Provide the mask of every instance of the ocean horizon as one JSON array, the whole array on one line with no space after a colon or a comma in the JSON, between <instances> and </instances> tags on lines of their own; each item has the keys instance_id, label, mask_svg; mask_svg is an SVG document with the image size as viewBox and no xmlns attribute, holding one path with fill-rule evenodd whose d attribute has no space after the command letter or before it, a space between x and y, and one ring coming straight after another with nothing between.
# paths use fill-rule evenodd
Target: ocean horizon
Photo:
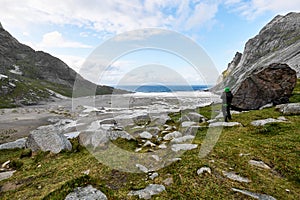
<instances>
[{"instance_id":1,"label":"ocean horizon","mask_svg":"<svg viewBox=\"0 0 300 200\"><path fill-rule=\"evenodd\" d=\"M160 92L170 92L189 91L203 91L208 89L212 86L206 85L140 85L142 86L134 85L118 85L113 87L116 87L114 88L121 89L133 92L151 93Z\"/></svg>"}]
</instances>

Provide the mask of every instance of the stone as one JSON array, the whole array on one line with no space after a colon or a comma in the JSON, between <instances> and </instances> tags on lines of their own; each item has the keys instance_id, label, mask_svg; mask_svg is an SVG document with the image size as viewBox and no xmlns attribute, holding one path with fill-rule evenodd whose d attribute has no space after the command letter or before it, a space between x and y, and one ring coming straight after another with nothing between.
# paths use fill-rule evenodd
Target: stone
<instances>
[{"instance_id":1,"label":"stone","mask_svg":"<svg viewBox=\"0 0 300 200\"><path fill-rule=\"evenodd\" d=\"M139 190L135 191L131 191L127 194L130 196L138 196L140 200L141 199L152 199L150 198L154 195L156 195L164 191L165 191L165 186L156 184L152 184L148 185L146 188Z\"/></svg>"},{"instance_id":2,"label":"stone","mask_svg":"<svg viewBox=\"0 0 300 200\"><path fill-rule=\"evenodd\" d=\"M238 192L248 196L252 197L256 199L263 200L277 200L273 197L265 194L262 194L250 192L246 190L242 190L234 188L231 189L235 192Z\"/></svg>"},{"instance_id":3,"label":"stone","mask_svg":"<svg viewBox=\"0 0 300 200\"><path fill-rule=\"evenodd\" d=\"M256 120L251 122L251 125L256 126L263 126L269 123L275 123L286 122L286 120L282 120L270 118L266 118L268 119Z\"/></svg>"},{"instance_id":4,"label":"stone","mask_svg":"<svg viewBox=\"0 0 300 200\"><path fill-rule=\"evenodd\" d=\"M270 108L274 106L273 103L268 103L270 104L267 104L259 108L259 110L264 110L262 109Z\"/></svg>"},{"instance_id":5,"label":"stone","mask_svg":"<svg viewBox=\"0 0 300 200\"><path fill-rule=\"evenodd\" d=\"M4 162L1 167L3 168L7 168L8 170L9 166L9 165L11 161L9 160L5 162Z\"/></svg>"},{"instance_id":6,"label":"stone","mask_svg":"<svg viewBox=\"0 0 300 200\"><path fill-rule=\"evenodd\" d=\"M210 123L209 126L210 127L231 127L238 126L242 126L242 124L238 122L212 122L214 123Z\"/></svg>"},{"instance_id":7,"label":"stone","mask_svg":"<svg viewBox=\"0 0 300 200\"><path fill-rule=\"evenodd\" d=\"M201 167L201 168L197 170L197 174L200 175L206 173L211 174L211 169L208 167Z\"/></svg>"},{"instance_id":8,"label":"stone","mask_svg":"<svg viewBox=\"0 0 300 200\"><path fill-rule=\"evenodd\" d=\"M166 186L170 186L170 185L174 183L172 182L174 182L172 177L168 177L170 178L165 178L167 179L163 180L163 182Z\"/></svg>"},{"instance_id":9,"label":"stone","mask_svg":"<svg viewBox=\"0 0 300 200\"><path fill-rule=\"evenodd\" d=\"M197 123L195 122L189 121L185 121L183 122L182 122L181 126L184 127L188 127L197 125Z\"/></svg>"},{"instance_id":10,"label":"stone","mask_svg":"<svg viewBox=\"0 0 300 200\"><path fill-rule=\"evenodd\" d=\"M223 171L223 174L228 178L232 180L244 183L250 183L251 181L247 178L242 177L238 175L234 172L227 172Z\"/></svg>"},{"instance_id":11,"label":"stone","mask_svg":"<svg viewBox=\"0 0 300 200\"><path fill-rule=\"evenodd\" d=\"M25 146L33 151L39 151L37 150L45 151L49 151L53 153L58 153L62 151L63 150L68 150L68 151L72 150L72 145L68 139L62 134L58 134L60 133L49 131L51 132L47 132L43 130L34 130L33 132L32 130L26 141Z\"/></svg>"},{"instance_id":12,"label":"stone","mask_svg":"<svg viewBox=\"0 0 300 200\"><path fill-rule=\"evenodd\" d=\"M3 149L12 149L19 148L23 148L25 147L25 143L27 139L28 138L22 138L15 141L6 143L0 145L0 150Z\"/></svg>"},{"instance_id":13,"label":"stone","mask_svg":"<svg viewBox=\"0 0 300 200\"><path fill-rule=\"evenodd\" d=\"M95 150L97 148L101 148L105 149L107 148L109 143L109 139L106 134L106 131L102 129L95 131L84 131L79 134L79 143L83 146L91 148Z\"/></svg>"},{"instance_id":14,"label":"stone","mask_svg":"<svg viewBox=\"0 0 300 200\"><path fill-rule=\"evenodd\" d=\"M277 109L284 115L299 115L300 113L300 103L288 103L290 104L285 104L276 106Z\"/></svg>"},{"instance_id":15,"label":"stone","mask_svg":"<svg viewBox=\"0 0 300 200\"><path fill-rule=\"evenodd\" d=\"M143 131L143 132L139 134L140 138L147 139L151 139L152 138L152 134L146 131Z\"/></svg>"},{"instance_id":16,"label":"stone","mask_svg":"<svg viewBox=\"0 0 300 200\"><path fill-rule=\"evenodd\" d=\"M136 164L136 166L140 171L144 173L148 173L149 171L150 170L146 167L140 164Z\"/></svg>"},{"instance_id":17,"label":"stone","mask_svg":"<svg viewBox=\"0 0 300 200\"><path fill-rule=\"evenodd\" d=\"M269 166L262 161L250 160L249 163L251 165L259 167L265 169L271 169Z\"/></svg>"},{"instance_id":18,"label":"stone","mask_svg":"<svg viewBox=\"0 0 300 200\"><path fill-rule=\"evenodd\" d=\"M150 141L146 141L144 145L142 146L145 147L150 146L151 147L155 147L157 145L155 144Z\"/></svg>"},{"instance_id":19,"label":"stone","mask_svg":"<svg viewBox=\"0 0 300 200\"><path fill-rule=\"evenodd\" d=\"M286 64L275 63L270 65L252 73L245 77L245 79L239 83L239 85L233 93L234 97L232 101L232 106L239 109L244 110L253 110L258 109L263 106L269 103L272 103L276 105L284 103L288 103L288 101L296 84L297 80L296 72L292 69Z\"/></svg>"},{"instance_id":20,"label":"stone","mask_svg":"<svg viewBox=\"0 0 300 200\"><path fill-rule=\"evenodd\" d=\"M107 200L107 199L106 195L92 186L90 185L89 185L85 187L78 187L74 189L74 192L70 193L66 196L65 200L76 200L80 199L87 200Z\"/></svg>"},{"instance_id":21,"label":"stone","mask_svg":"<svg viewBox=\"0 0 300 200\"><path fill-rule=\"evenodd\" d=\"M180 143L191 142L194 140L195 136L189 135L185 135L187 136L177 137L179 138L174 138L169 142L173 143L177 143L176 144Z\"/></svg>"},{"instance_id":22,"label":"stone","mask_svg":"<svg viewBox=\"0 0 300 200\"><path fill-rule=\"evenodd\" d=\"M11 171L1 172L0 175L0 181L10 178L16 171L14 170L15 171Z\"/></svg>"},{"instance_id":23,"label":"stone","mask_svg":"<svg viewBox=\"0 0 300 200\"><path fill-rule=\"evenodd\" d=\"M180 151L184 150L182 151L191 150L196 148L199 146L196 144L173 144L171 147L172 151L176 152Z\"/></svg>"},{"instance_id":24,"label":"stone","mask_svg":"<svg viewBox=\"0 0 300 200\"><path fill-rule=\"evenodd\" d=\"M156 172L152 174L148 177L152 180L153 180L160 175Z\"/></svg>"},{"instance_id":25,"label":"stone","mask_svg":"<svg viewBox=\"0 0 300 200\"><path fill-rule=\"evenodd\" d=\"M170 133L169 133L164 136L163 139L166 140L172 140L174 138L181 137L182 135L182 133L177 131L175 131Z\"/></svg>"}]
</instances>

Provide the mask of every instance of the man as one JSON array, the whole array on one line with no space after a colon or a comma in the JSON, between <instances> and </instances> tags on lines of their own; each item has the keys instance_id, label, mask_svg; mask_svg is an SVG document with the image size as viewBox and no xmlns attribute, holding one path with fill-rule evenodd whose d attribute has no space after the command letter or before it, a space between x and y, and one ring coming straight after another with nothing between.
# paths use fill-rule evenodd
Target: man
<instances>
[{"instance_id":1,"label":"man","mask_svg":"<svg viewBox=\"0 0 300 200\"><path fill-rule=\"evenodd\" d=\"M223 111L224 121L227 122L229 121L227 120L231 120L231 116L230 111L231 104L233 97L232 93L231 92L229 87L226 87L224 90L224 91L221 96L222 102L222 113Z\"/></svg>"}]
</instances>

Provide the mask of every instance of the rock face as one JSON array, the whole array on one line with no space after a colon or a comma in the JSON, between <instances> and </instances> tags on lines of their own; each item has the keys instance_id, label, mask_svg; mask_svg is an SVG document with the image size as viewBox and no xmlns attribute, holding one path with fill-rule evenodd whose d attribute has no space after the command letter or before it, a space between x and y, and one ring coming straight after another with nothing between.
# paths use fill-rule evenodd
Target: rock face
<instances>
[{"instance_id":1,"label":"rock face","mask_svg":"<svg viewBox=\"0 0 300 200\"><path fill-rule=\"evenodd\" d=\"M248 41L245 46L243 54L237 53L232 62L228 65L228 69L225 71L220 79L221 81L212 89L216 92L219 92L223 90L224 86L229 86L232 90L234 95L244 80L246 79L259 69L274 63L284 63L286 64L296 71L298 79L300 76L300 56L299 52L300 46L300 13L290 13L284 16L278 15L261 30L258 35ZM251 79L249 79L246 84L250 84ZM250 99L249 102L254 99Z\"/></svg>"},{"instance_id":2,"label":"rock face","mask_svg":"<svg viewBox=\"0 0 300 200\"><path fill-rule=\"evenodd\" d=\"M90 186L85 187L81 187L75 188L74 192L71 193L66 196L65 200L75 200L79 199L94 200L107 200L107 198L105 194L89 185Z\"/></svg>"},{"instance_id":3,"label":"rock face","mask_svg":"<svg viewBox=\"0 0 300 200\"><path fill-rule=\"evenodd\" d=\"M287 65L285 64L272 64L268 66L256 71L254 71L242 81L239 84L235 89L234 96L232 103L234 107L244 110L257 109L269 103L277 104L288 103L289 97L290 97L295 86L297 81L296 72Z\"/></svg>"}]
</instances>

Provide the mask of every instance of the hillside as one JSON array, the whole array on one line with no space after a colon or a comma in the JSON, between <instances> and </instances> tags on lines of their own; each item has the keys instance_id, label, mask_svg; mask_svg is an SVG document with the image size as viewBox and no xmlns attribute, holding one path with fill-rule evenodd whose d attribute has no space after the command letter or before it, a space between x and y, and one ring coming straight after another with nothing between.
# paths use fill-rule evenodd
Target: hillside
<instances>
[{"instance_id":1,"label":"hillside","mask_svg":"<svg viewBox=\"0 0 300 200\"><path fill-rule=\"evenodd\" d=\"M262 28L259 34L249 40L245 45L244 52L242 53L237 52L233 60L228 64L228 68L223 73L222 77L220 77L220 83L213 89L216 91L220 91L223 86L228 86L235 90L242 81L250 74L254 71L262 67L275 63L284 63L288 65L297 72L297 77L300 78L300 55L299 51L300 47L300 13L290 13L284 16L278 15L266 25Z\"/></svg>"},{"instance_id":2,"label":"hillside","mask_svg":"<svg viewBox=\"0 0 300 200\"><path fill-rule=\"evenodd\" d=\"M62 61L55 57L54 57L47 53L40 51L36 51L29 47L19 42L8 32L0 25L0 104L0 108L21 106L24 105L33 105L58 98L62 96L71 97L75 79L80 82L83 88L94 88L97 95L104 94L111 94L112 92L119 93L117 92L124 93L124 91L118 90L114 90L114 88L106 86L98 86L86 80L69 67ZM84 91L82 91L80 95L84 95Z\"/></svg>"}]
</instances>

